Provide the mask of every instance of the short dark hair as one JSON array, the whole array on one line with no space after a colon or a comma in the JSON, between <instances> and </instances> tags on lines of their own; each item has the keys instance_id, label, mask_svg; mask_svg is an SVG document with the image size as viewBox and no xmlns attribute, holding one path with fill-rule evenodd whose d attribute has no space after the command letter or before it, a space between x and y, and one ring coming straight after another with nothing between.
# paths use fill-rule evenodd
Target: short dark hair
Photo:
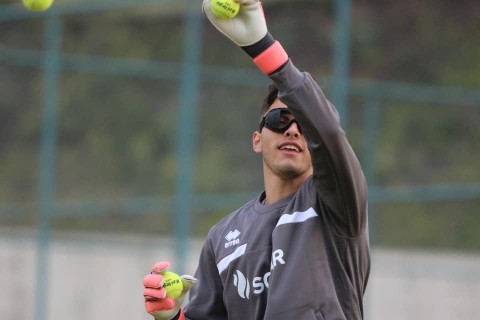
<instances>
[{"instance_id":1,"label":"short dark hair","mask_svg":"<svg viewBox=\"0 0 480 320\"><path fill-rule=\"evenodd\" d=\"M267 90L267 94L264 99L263 102L262 107L260 113L262 117L267 111L273 103L278 97L278 89L274 84L270 84Z\"/></svg>"}]
</instances>

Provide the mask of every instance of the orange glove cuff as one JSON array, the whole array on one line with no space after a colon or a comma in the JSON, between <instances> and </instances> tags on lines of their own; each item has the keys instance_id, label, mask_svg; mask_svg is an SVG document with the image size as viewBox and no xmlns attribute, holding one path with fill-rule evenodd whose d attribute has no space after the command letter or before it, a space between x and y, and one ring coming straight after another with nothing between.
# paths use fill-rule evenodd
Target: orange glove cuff
<instances>
[{"instance_id":1,"label":"orange glove cuff","mask_svg":"<svg viewBox=\"0 0 480 320\"><path fill-rule=\"evenodd\" d=\"M253 59L253 61L257 66L264 74L269 75L274 72L288 61L288 55L284 49L278 41L275 41L272 45L265 50Z\"/></svg>"},{"instance_id":2,"label":"orange glove cuff","mask_svg":"<svg viewBox=\"0 0 480 320\"><path fill-rule=\"evenodd\" d=\"M180 309L176 316L171 319L172 320L186 320L186 318L184 314L183 309Z\"/></svg>"}]
</instances>

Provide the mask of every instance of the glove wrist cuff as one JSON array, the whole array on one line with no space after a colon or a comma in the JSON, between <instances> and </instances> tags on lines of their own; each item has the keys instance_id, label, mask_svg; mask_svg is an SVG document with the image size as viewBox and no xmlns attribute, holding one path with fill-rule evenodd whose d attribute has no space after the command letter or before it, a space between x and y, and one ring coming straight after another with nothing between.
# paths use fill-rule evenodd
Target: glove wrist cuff
<instances>
[{"instance_id":1,"label":"glove wrist cuff","mask_svg":"<svg viewBox=\"0 0 480 320\"><path fill-rule=\"evenodd\" d=\"M252 59L258 56L275 42L275 40L272 35L268 32L267 33L262 39L251 45L243 46L241 47Z\"/></svg>"},{"instance_id":2,"label":"glove wrist cuff","mask_svg":"<svg viewBox=\"0 0 480 320\"><path fill-rule=\"evenodd\" d=\"M172 318L169 320L186 320L185 316L182 309L179 309L178 313Z\"/></svg>"},{"instance_id":3,"label":"glove wrist cuff","mask_svg":"<svg viewBox=\"0 0 480 320\"><path fill-rule=\"evenodd\" d=\"M183 309L180 309L178 320L186 320L186 318L184 314Z\"/></svg>"},{"instance_id":4,"label":"glove wrist cuff","mask_svg":"<svg viewBox=\"0 0 480 320\"><path fill-rule=\"evenodd\" d=\"M288 55L281 45L278 41L274 41L271 45L258 55L253 58L253 61L257 66L265 75L269 75L273 73L285 64L289 60Z\"/></svg>"}]
</instances>

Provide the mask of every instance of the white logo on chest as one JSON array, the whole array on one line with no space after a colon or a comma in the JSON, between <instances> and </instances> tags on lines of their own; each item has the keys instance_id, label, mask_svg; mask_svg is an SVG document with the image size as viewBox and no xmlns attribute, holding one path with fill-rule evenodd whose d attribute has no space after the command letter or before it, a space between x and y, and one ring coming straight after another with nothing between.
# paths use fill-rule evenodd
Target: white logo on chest
<instances>
[{"instance_id":1,"label":"white logo on chest","mask_svg":"<svg viewBox=\"0 0 480 320\"><path fill-rule=\"evenodd\" d=\"M224 248L228 248L232 246L237 245L240 243L240 239L238 239L238 238L241 233L241 232L236 229L234 230L236 231L230 231L225 237L225 238L227 241L224 246L226 247Z\"/></svg>"},{"instance_id":2,"label":"white logo on chest","mask_svg":"<svg viewBox=\"0 0 480 320\"><path fill-rule=\"evenodd\" d=\"M286 264L283 258L284 254L282 249L276 249L272 254L271 266L271 270L263 275L264 276L257 276L253 278L252 285L250 285L250 282L241 271L237 270L233 277L233 283L237 288L239 296L244 299L250 299L251 287L253 288L253 294L260 294L265 291L265 289L269 288L269 281L271 272L277 264Z\"/></svg>"}]
</instances>

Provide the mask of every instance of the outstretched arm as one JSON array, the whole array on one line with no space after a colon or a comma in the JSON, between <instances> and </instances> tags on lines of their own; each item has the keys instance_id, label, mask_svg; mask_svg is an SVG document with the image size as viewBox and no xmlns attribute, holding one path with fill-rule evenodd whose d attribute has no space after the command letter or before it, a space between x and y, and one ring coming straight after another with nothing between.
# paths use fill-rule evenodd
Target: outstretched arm
<instances>
[{"instance_id":1,"label":"outstretched arm","mask_svg":"<svg viewBox=\"0 0 480 320\"><path fill-rule=\"evenodd\" d=\"M366 183L359 162L348 141L340 125L340 120L337 112L333 105L327 100L318 84L308 73L299 71L294 65L281 45L268 31L262 6L258 0L233 0L241 4L238 15L231 19L219 19L211 12L210 7L212 0L203 0L203 11L212 24L222 33L239 46L252 58L257 67L273 81L279 90L279 98L287 105L301 125L311 153L314 172L314 179L319 198L328 209L330 223L339 233L354 237L359 234L365 229L367 221L367 204Z\"/></svg>"},{"instance_id":2,"label":"outstretched arm","mask_svg":"<svg viewBox=\"0 0 480 320\"><path fill-rule=\"evenodd\" d=\"M284 67L270 76L273 81L279 89L279 97L290 109L300 124L310 150L313 167L313 178L320 202L326 205L328 213L327 218L330 225L336 229L337 233L351 237L357 236L365 229L367 222L367 185L359 162L341 127L337 111L331 103L327 100L317 82L307 73L301 72L289 61Z\"/></svg>"}]
</instances>

